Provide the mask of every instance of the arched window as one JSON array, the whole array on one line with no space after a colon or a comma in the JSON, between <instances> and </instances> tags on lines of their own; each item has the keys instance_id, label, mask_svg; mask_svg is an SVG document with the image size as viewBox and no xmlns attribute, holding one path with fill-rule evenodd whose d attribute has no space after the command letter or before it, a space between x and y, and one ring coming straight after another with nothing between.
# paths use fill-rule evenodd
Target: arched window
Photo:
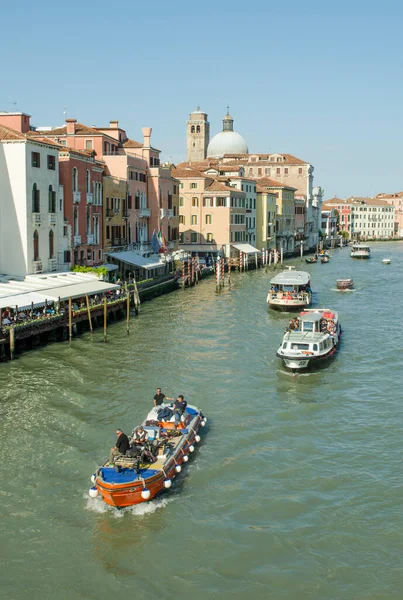
<instances>
[{"instance_id":1,"label":"arched window","mask_svg":"<svg viewBox=\"0 0 403 600\"><path fill-rule=\"evenodd\" d=\"M34 261L38 261L39 259L39 237L38 232L39 231L35 230L33 236L33 245Z\"/></svg>"},{"instance_id":2,"label":"arched window","mask_svg":"<svg viewBox=\"0 0 403 600\"><path fill-rule=\"evenodd\" d=\"M54 258L54 236L52 228L49 233L49 257L50 259Z\"/></svg>"},{"instance_id":3,"label":"arched window","mask_svg":"<svg viewBox=\"0 0 403 600\"><path fill-rule=\"evenodd\" d=\"M72 180L73 192L77 192L78 190L78 171L76 167L74 167L72 173Z\"/></svg>"},{"instance_id":4,"label":"arched window","mask_svg":"<svg viewBox=\"0 0 403 600\"><path fill-rule=\"evenodd\" d=\"M87 168L86 175L86 192L87 194L91 192L91 183L90 172Z\"/></svg>"},{"instance_id":5,"label":"arched window","mask_svg":"<svg viewBox=\"0 0 403 600\"><path fill-rule=\"evenodd\" d=\"M195 127L193 124L191 127L191 133L195 133Z\"/></svg>"},{"instance_id":6,"label":"arched window","mask_svg":"<svg viewBox=\"0 0 403 600\"><path fill-rule=\"evenodd\" d=\"M200 127L201 126L197 125L196 130L197 133L200 133Z\"/></svg>"},{"instance_id":7,"label":"arched window","mask_svg":"<svg viewBox=\"0 0 403 600\"><path fill-rule=\"evenodd\" d=\"M74 208L73 218L73 222L74 236L78 236L79 235L78 218L78 212L77 208Z\"/></svg>"},{"instance_id":8,"label":"arched window","mask_svg":"<svg viewBox=\"0 0 403 600\"><path fill-rule=\"evenodd\" d=\"M48 197L48 209L49 213L56 213L56 193L53 189L52 185L49 186Z\"/></svg>"},{"instance_id":9,"label":"arched window","mask_svg":"<svg viewBox=\"0 0 403 600\"><path fill-rule=\"evenodd\" d=\"M32 212L35 213L40 213L40 192L37 188L37 184L35 183L33 184L32 195Z\"/></svg>"},{"instance_id":10,"label":"arched window","mask_svg":"<svg viewBox=\"0 0 403 600\"><path fill-rule=\"evenodd\" d=\"M88 207L86 214L86 231L87 235L91 233L91 226L90 228L91 217L89 208Z\"/></svg>"}]
</instances>

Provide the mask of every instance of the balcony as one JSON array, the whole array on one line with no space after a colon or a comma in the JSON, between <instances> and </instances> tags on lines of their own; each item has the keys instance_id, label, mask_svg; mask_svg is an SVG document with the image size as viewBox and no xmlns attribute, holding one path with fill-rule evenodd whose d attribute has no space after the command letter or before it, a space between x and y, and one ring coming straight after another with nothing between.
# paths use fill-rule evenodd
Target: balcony
<instances>
[{"instance_id":1,"label":"balcony","mask_svg":"<svg viewBox=\"0 0 403 600\"><path fill-rule=\"evenodd\" d=\"M58 263L57 259L53 258L52 258L48 260L48 269L50 272L54 272L58 270Z\"/></svg>"},{"instance_id":2,"label":"balcony","mask_svg":"<svg viewBox=\"0 0 403 600\"><path fill-rule=\"evenodd\" d=\"M106 214L107 218L111 218L115 217L118 213L113 209L109 208L106 210Z\"/></svg>"},{"instance_id":3,"label":"balcony","mask_svg":"<svg viewBox=\"0 0 403 600\"><path fill-rule=\"evenodd\" d=\"M42 261L38 260L37 261L33 261L33 272L34 274L38 273L42 273L43 269Z\"/></svg>"},{"instance_id":4,"label":"balcony","mask_svg":"<svg viewBox=\"0 0 403 600\"><path fill-rule=\"evenodd\" d=\"M86 193L86 203L89 204L93 204L93 194L91 193Z\"/></svg>"},{"instance_id":5,"label":"balcony","mask_svg":"<svg viewBox=\"0 0 403 600\"><path fill-rule=\"evenodd\" d=\"M139 211L139 217L142 218L149 218L151 212L149 208L140 208Z\"/></svg>"},{"instance_id":6,"label":"balcony","mask_svg":"<svg viewBox=\"0 0 403 600\"><path fill-rule=\"evenodd\" d=\"M81 236L79 235L75 235L73 238L73 244L74 246L78 246L81 245Z\"/></svg>"},{"instance_id":7,"label":"balcony","mask_svg":"<svg viewBox=\"0 0 403 600\"><path fill-rule=\"evenodd\" d=\"M122 211L122 215L123 219L127 219L129 217L129 213L128 209L123 209Z\"/></svg>"},{"instance_id":8,"label":"balcony","mask_svg":"<svg viewBox=\"0 0 403 600\"><path fill-rule=\"evenodd\" d=\"M90 245L94 244L94 235L92 234L87 234L87 244Z\"/></svg>"},{"instance_id":9,"label":"balcony","mask_svg":"<svg viewBox=\"0 0 403 600\"><path fill-rule=\"evenodd\" d=\"M48 215L49 221L49 225L56 225L57 220L56 215L55 213L49 213Z\"/></svg>"},{"instance_id":10,"label":"balcony","mask_svg":"<svg viewBox=\"0 0 403 600\"><path fill-rule=\"evenodd\" d=\"M81 192L79 192L75 191L74 193L73 191L73 203L76 204L80 203L81 199Z\"/></svg>"},{"instance_id":11,"label":"balcony","mask_svg":"<svg viewBox=\"0 0 403 600\"><path fill-rule=\"evenodd\" d=\"M42 220L41 218L41 214L39 213L32 213L32 220L34 227L38 225L41 225Z\"/></svg>"},{"instance_id":12,"label":"balcony","mask_svg":"<svg viewBox=\"0 0 403 600\"><path fill-rule=\"evenodd\" d=\"M123 246L127 245L127 239L125 238L114 237L111 241L112 241L112 246Z\"/></svg>"},{"instance_id":13,"label":"balcony","mask_svg":"<svg viewBox=\"0 0 403 600\"><path fill-rule=\"evenodd\" d=\"M169 219L174 217L174 209L172 208L169 209L168 207L168 217Z\"/></svg>"}]
</instances>

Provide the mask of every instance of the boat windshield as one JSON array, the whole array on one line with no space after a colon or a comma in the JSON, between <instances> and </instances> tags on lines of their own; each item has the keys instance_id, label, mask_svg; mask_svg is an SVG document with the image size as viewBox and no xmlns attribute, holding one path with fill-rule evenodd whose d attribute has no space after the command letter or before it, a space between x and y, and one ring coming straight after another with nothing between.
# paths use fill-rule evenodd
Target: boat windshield
<instances>
[{"instance_id":1,"label":"boat windshield","mask_svg":"<svg viewBox=\"0 0 403 600\"><path fill-rule=\"evenodd\" d=\"M314 322L304 321L303 324L303 331L308 332L312 332L315 330L314 326Z\"/></svg>"},{"instance_id":2,"label":"boat windshield","mask_svg":"<svg viewBox=\"0 0 403 600\"><path fill-rule=\"evenodd\" d=\"M291 349L294 350L309 350L309 344L301 343L292 343L291 345Z\"/></svg>"},{"instance_id":3,"label":"boat windshield","mask_svg":"<svg viewBox=\"0 0 403 600\"><path fill-rule=\"evenodd\" d=\"M282 288L283 291L288 292L294 292L294 286L292 285L283 285Z\"/></svg>"}]
</instances>

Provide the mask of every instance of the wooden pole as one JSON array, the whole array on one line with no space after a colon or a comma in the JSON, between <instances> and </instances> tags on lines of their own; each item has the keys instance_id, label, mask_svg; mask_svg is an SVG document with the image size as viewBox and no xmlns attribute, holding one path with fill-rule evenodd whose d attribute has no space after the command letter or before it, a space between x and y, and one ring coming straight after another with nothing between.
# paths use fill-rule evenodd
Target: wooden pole
<instances>
[{"instance_id":1,"label":"wooden pole","mask_svg":"<svg viewBox=\"0 0 403 600\"><path fill-rule=\"evenodd\" d=\"M72 340L72 301L71 297L69 297L68 302L69 324L69 342L73 341Z\"/></svg>"},{"instance_id":2,"label":"wooden pole","mask_svg":"<svg viewBox=\"0 0 403 600\"><path fill-rule=\"evenodd\" d=\"M91 318L91 313L90 309L89 300L88 294L86 294L86 302L88 315L88 319L91 333L93 332L93 330Z\"/></svg>"},{"instance_id":3,"label":"wooden pole","mask_svg":"<svg viewBox=\"0 0 403 600\"><path fill-rule=\"evenodd\" d=\"M258 257L256 252L255 254L255 267L257 271L258 268Z\"/></svg>"},{"instance_id":4,"label":"wooden pole","mask_svg":"<svg viewBox=\"0 0 403 600\"><path fill-rule=\"evenodd\" d=\"M221 260L217 259L215 267L216 267L216 292L219 292L220 290L221 285L220 284L220 277L221 273L220 266L220 261Z\"/></svg>"},{"instance_id":5,"label":"wooden pole","mask_svg":"<svg viewBox=\"0 0 403 600\"><path fill-rule=\"evenodd\" d=\"M126 307L127 311L126 319L127 333L129 336L129 330L130 312L130 295L126 282L125 286L127 298L127 303Z\"/></svg>"},{"instance_id":6,"label":"wooden pole","mask_svg":"<svg viewBox=\"0 0 403 600\"><path fill-rule=\"evenodd\" d=\"M14 326L11 326L10 329L10 359L12 360L14 359L15 351L15 331Z\"/></svg>"},{"instance_id":7,"label":"wooden pole","mask_svg":"<svg viewBox=\"0 0 403 600\"><path fill-rule=\"evenodd\" d=\"M228 285L230 288L231 284L231 258L228 258L227 260L228 278Z\"/></svg>"},{"instance_id":8,"label":"wooden pole","mask_svg":"<svg viewBox=\"0 0 403 600\"><path fill-rule=\"evenodd\" d=\"M184 289L185 285L185 261L183 258L182 263L182 289Z\"/></svg>"},{"instance_id":9,"label":"wooden pole","mask_svg":"<svg viewBox=\"0 0 403 600\"><path fill-rule=\"evenodd\" d=\"M104 297L104 341L106 344L107 340L107 303L106 294Z\"/></svg>"}]
</instances>

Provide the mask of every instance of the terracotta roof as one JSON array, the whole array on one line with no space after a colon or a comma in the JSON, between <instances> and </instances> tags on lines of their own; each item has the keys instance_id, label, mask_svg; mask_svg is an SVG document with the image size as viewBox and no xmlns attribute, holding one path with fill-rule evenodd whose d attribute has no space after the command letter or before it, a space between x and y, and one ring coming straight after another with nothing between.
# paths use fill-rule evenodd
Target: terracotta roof
<instances>
[{"instance_id":1,"label":"terracotta roof","mask_svg":"<svg viewBox=\"0 0 403 600\"><path fill-rule=\"evenodd\" d=\"M272 190L269 190L268 188L258 184L257 183L256 190L259 193L263 193L268 194L268 193L273 195L278 196L278 194Z\"/></svg>"},{"instance_id":2,"label":"terracotta roof","mask_svg":"<svg viewBox=\"0 0 403 600\"><path fill-rule=\"evenodd\" d=\"M277 181L269 178L263 177L264 178L259 178L259 183L261 186L279 188L287 189L296 191L297 188L292 187Z\"/></svg>"},{"instance_id":3,"label":"terracotta roof","mask_svg":"<svg viewBox=\"0 0 403 600\"><path fill-rule=\"evenodd\" d=\"M218 159L205 159L207 160L196 162L198 161L183 162L178 164L177 167L182 168L190 168L198 170L203 170L203 171L210 167L216 167L218 163Z\"/></svg>"},{"instance_id":4,"label":"terracotta roof","mask_svg":"<svg viewBox=\"0 0 403 600\"><path fill-rule=\"evenodd\" d=\"M238 172L244 166L240 165L230 165L226 166L224 163L224 165L220 165L216 168L220 171L227 171Z\"/></svg>"},{"instance_id":5,"label":"terracotta roof","mask_svg":"<svg viewBox=\"0 0 403 600\"><path fill-rule=\"evenodd\" d=\"M207 187L206 192L216 191L231 192L240 193L244 194L245 193L240 190L236 188L228 186L216 180L215 180Z\"/></svg>"},{"instance_id":6,"label":"terracotta roof","mask_svg":"<svg viewBox=\"0 0 403 600\"><path fill-rule=\"evenodd\" d=\"M75 135L98 135L96 136L103 135L97 129L84 125L80 123L75 123ZM54 136L67 135L67 125L62 127L56 128L50 130L44 131L39 131L33 132L40 136Z\"/></svg>"},{"instance_id":7,"label":"terracotta roof","mask_svg":"<svg viewBox=\"0 0 403 600\"><path fill-rule=\"evenodd\" d=\"M346 200L350 204L362 204L374 206L390 206L390 205L387 201L376 198L362 197L352 197Z\"/></svg>"},{"instance_id":8,"label":"terracotta roof","mask_svg":"<svg viewBox=\"0 0 403 600\"><path fill-rule=\"evenodd\" d=\"M323 204L339 204L344 203L347 201L336 197L333 198L325 201L324 200Z\"/></svg>"},{"instance_id":9,"label":"terracotta roof","mask_svg":"<svg viewBox=\"0 0 403 600\"><path fill-rule=\"evenodd\" d=\"M172 176L179 179L188 178L206 178L206 175L194 169L189 169L175 167L171 171Z\"/></svg>"},{"instance_id":10,"label":"terracotta roof","mask_svg":"<svg viewBox=\"0 0 403 600\"><path fill-rule=\"evenodd\" d=\"M121 145L125 148L143 148L143 144L134 140L130 139L128 139Z\"/></svg>"},{"instance_id":11,"label":"terracotta roof","mask_svg":"<svg viewBox=\"0 0 403 600\"><path fill-rule=\"evenodd\" d=\"M12 140L10 141L17 140L25 140L27 139L26 135L23 134L15 130L10 128L3 125L0 125L0 140L5 141Z\"/></svg>"},{"instance_id":12,"label":"terracotta roof","mask_svg":"<svg viewBox=\"0 0 403 600\"><path fill-rule=\"evenodd\" d=\"M234 154L225 154L223 158L235 158L242 162L242 164L255 165L269 164L277 166L287 164L311 164L306 161L300 159L290 154L274 153L268 154L242 154L238 155ZM269 160L271 156L282 156L285 160L281 162L271 161ZM259 157L261 160L253 161L248 160L252 157ZM230 162L232 163L227 164L234 164L234 162Z\"/></svg>"}]
</instances>

